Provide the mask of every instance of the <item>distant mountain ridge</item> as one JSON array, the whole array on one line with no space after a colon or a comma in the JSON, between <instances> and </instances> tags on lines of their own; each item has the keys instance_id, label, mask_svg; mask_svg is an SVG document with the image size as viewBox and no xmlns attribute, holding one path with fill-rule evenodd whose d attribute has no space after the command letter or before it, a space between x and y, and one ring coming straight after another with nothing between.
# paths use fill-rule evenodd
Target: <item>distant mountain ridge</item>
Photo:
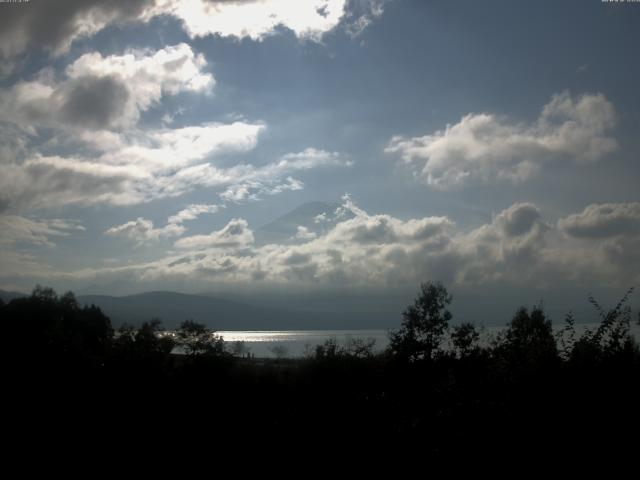
<instances>
[{"instance_id":1,"label":"distant mountain ridge","mask_svg":"<svg viewBox=\"0 0 640 480\"><path fill-rule=\"evenodd\" d=\"M176 328L183 320L192 319L215 330L324 330L390 328L397 318L397 308L379 303L374 300L355 297L336 298L323 295L287 295L283 297L267 295L232 295L228 298L221 298L222 294L203 294L197 295L166 291L156 291L124 296L115 296L94 294L76 296L80 305L97 305L110 318L115 329L125 323L136 326L158 317L166 328ZM25 293L0 291L0 297L6 303L16 298L29 296Z\"/></svg>"},{"instance_id":2,"label":"distant mountain ridge","mask_svg":"<svg viewBox=\"0 0 640 480\"><path fill-rule=\"evenodd\" d=\"M117 326L123 323L138 325L153 318L159 318L167 328L175 328L184 320L191 319L217 330L240 329L272 329L274 324L278 324L282 327L290 327L289 322L278 322L279 318L285 317L284 312L274 308L260 307L217 298L171 292L150 292L133 295L119 297L103 295L83 295L78 297L79 303L88 305L93 304L100 307L111 319L113 324Z\"/></svg>"},{"instance_id":3,"label":"distant mountain ridge","mask_svg":"<svg viewBox=\"0 0 640 480\"><path fill-rule=\"evenodd\" d=\"M7 303L16 298L21 298L29 295L24 293L19 292L11 291L0 290L0 298L3 302Z\"/></svg>"},{"instance_id":4,"label":"distant mountain ridge","mask_svg":"<svg viewBox=\"0 0 640 480\"><path fill-rule=\"evenodd\" d=\"M192 319L216 330L302 330L358 328L383 328L387 322L381 322L381 318L373 319L370 313L349 311L339 312L324 309L306 309L296 302L289 308L284 301L274 305L255 305L245 301L229 300L207 295L195 295L172 292L150 292L120 297L102 295L83 295L78 297L78 303L89 305L93 304L101 308L111 319L116 328L124 322L135 325L158 317L166 328L176 328L183 320Z\"/></svg>"}]
</instances>

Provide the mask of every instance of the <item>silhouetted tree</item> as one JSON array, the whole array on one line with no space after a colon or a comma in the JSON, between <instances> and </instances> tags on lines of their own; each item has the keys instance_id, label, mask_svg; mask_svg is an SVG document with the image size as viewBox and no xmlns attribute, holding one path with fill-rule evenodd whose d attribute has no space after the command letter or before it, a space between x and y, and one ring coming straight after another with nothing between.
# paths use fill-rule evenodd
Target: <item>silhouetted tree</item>
<instances>
[{"instance_id":1,"label":"silhouetted tree","mask_svg":"<svg viewBox=\"0 0 640 480\"><path fill-rule=\"evenodd\" d=\"M532 370L559 359L559 354L552 327L552 322L546 316L541 306L534 306L530 314L526 307L519 308L510 322L496 350L510 364L510 368L517 369L523 368Z\"/></svg>"},{"instance_id":2,"label":"silhouetted tree","mask_svg":"<svg viewBox=\"0 0 640 480\"><path fill-rule=\"evenodd\" d=\"M315 358L320 359L333 358L339 356L339 347L336 338L329 338L321 344L316 346L315 351Z\"/></svg>"},{"instance_id":3,"label":"silhouetted tree","mask_svg":"<svg viewBox=\"0 0 640 480\"><path fill-rule=\"evenodd\" d=\"M565 317L565 326L558 332L557 336L560 347L559 354L563 360L568 360L570 359L577 340L576 338L575 323L575 318L573 312L569 311Z\"/></svg>"},{"instance_id":4,"label":"silhouetted tree","mask_svg":"<svg viewBox=\"0 0 640 480\"><path fill-rule=\"evenodd\" d=\"M179 343L182 347L187 355L192 356L223 356L225 353L223 339L203 324L198 323L193 320L184 320L181 324L177 334Z\"/></svg>"},{"instance_id":5,"label":"silhouetted tree","mask_svg":"<svg viewBox=\"0 0 640 480\"><path fill-rule=\"evenodd\" d=\"M231 354L238 357L242 357L246 354L250 354L250 350L249 347L247 347L245 342L240 340L232 343L230 350Z\"/></svg>"},{"instance_id":6,"label":"silhouetted tree","mask_svg":"<svg viewBox=\"0 0 640 480\"><path fill-rule=\"evenodd\" d=\"M148 322L145 322L137 329L127 324L123 324L118 331L118 335L114 343L114 348L117 353L129 357L145 358L158 357L165 357L169 355L173 349L176 343L171 336L165 335L161 335L164 329L160 320L155 318Z\"/></svg>"},{"instance_id":7,"label":"silhouetted tree","mask_svg":"<svg viewBox=\"0 0 640 480\"><path fill-rule=\"evenodd\" d=\"M53 289L37 285L29 297L15 299L3 308L3 330L10 338L23 339L18 348L33 358L52 353L59 357L63 355L76 355L93 356L103 354L109 346L113 336L113 330L109 319L98 307L92 306L80 307L73 293L67 292L59 298Z\"/></svg>"},{"instance_id":8,"label":"silhouetted tree","mask_svg":"<svg viewBox=\"0 0 640 480\"><path fill-rule=\"evenodd\" d=\"M464 322L459 325L454 326L452 330L451 337L452 344L460 358L465 357L472 353L476 349L478 348L478 343L480 336L480 334L472 323Z\"/></svg>"},{"instance_id":9,"label":"silhouetted tree","mask_svg":"<svg viewBox=\"0 0 640 480\"><path fill-rule=\"evenodd\" d=\"M374 349L376 342L376 340L372 338L365 339L363 338L349 338L347 341L343 350L345 355L357 358L370 358L374 356Z\"/></svg>"},{"instance_id":10,"label":"silhouetted tree","mask_svg":"<svg viewBox=\"0 0 640 480\"><path fill-rule=\"evenodd\" d=\"M286 346L276 344L269 348L269 349L273 355L274 354L277 359L279 360L283 358L288 354L288 350Z\"/></svg>"},{"instance_id":11,"label":"silhouetted tree","mask_svg":"<svg viewBox=\"0 0 640 480\"><path fill-rule=\"evenodd\" d=\"M634 290L632 286L625 294L615 307L607 311L602 307L592 295L587 296L589 301L597 312L601 321L596 329L587 329L573 345L569 356L572 361L579 363L596 363L608 359L624 357L632 358L638 354L638 346L630 330L632 314L631 308L627 305L628 299Z\"/></svg>"},{"instance_id":12,"label":"silhouetted tree","mask_svg":"<svg viewBox=\"0 0 640 480\"><path fill-rule=\"evenodd\" d=\"M422 284L420 293L413 303L403 313L403 321L400 329L390 333L390 349L395 355L412 360L432 358L438 350L452 316L447 307L452 302L452 297L441 283L428 281Z\"/></svg>"}]
</instances>

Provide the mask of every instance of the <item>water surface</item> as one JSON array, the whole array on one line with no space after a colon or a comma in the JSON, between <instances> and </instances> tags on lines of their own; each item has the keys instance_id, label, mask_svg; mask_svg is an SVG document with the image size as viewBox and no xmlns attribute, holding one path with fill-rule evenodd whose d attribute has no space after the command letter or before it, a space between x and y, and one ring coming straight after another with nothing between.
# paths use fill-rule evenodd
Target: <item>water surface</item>
<instances>
[{"instance_id":1,"label":"water surface","mask_svg":"<svg viewBox=\"0 0 640 480\"><path fill-rule=\"evenodd\" d=\"M289 357L301 357L313 352L317 346L331 339L335 340L339 345L344 346L351 339L375 340L374 352L382 351L388 344L388 335L386 330L289 330L287 331L217 331L216 334L222 336L223 340L229 344L228 348L232 349L234 342L243 342L247 351L256 357L267 358L273 358L278 356Z\"/></svg>"}]
</instances>

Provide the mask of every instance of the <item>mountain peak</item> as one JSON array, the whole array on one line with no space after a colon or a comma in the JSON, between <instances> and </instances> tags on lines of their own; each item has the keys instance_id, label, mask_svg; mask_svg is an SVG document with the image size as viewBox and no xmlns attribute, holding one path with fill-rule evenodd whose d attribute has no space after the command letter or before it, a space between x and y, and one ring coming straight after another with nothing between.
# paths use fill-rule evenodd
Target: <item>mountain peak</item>
<instances>
[{"instance_id":1,"label":"mountain peak","mask_svg":"<svg viewBox=\"0 0 640 480\"><path fill-rule=\"evenodd\" d=\"M309 234L314 235L320 235L337 222L337 217L336 212L343 206L339 203L333 202L311 201L300 205L284 215L261 227L254 232L256 244L261 245L270 243L287 244L297 243L299 240L296 236L298 232L298 227L304 227ZM340 219L350 218L352 217L342 215Z\"/></svg>"}]
</instances>

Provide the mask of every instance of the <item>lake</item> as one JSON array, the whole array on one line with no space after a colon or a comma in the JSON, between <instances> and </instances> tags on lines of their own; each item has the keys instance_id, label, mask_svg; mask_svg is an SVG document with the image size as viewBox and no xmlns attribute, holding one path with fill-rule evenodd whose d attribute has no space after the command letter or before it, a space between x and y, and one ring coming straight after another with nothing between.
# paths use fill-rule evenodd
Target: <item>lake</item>
<instances>
[{"instance_id":1,"label":"lake","mask_svg":"<svg viewBox=\"0 0 640 480\"><path fill-rule=\"evenodd\" d=\"M388 335L386 330L295 330L291 331L217 331L216 334L221 336L231 349L234 342L243 342L248 352L258 358L274 358L280 356L292 358L305 356L306 353L314 351L316 346L322 344L329 339L335 339L338 344L343 346L351 339L375 340L374 351L378 352L385 349L388 344Z\"/></svg>"},{"instance_id":2,"label":"lake","mask_svg":"<svg viewBox=\"0 0 640 480\"><path fill-rule=\"evenodd\" d=\"M299 330L277 331L216 331L228 345L229 350L233 348L233 342L244 342L245 351L258 358L274 358L279 357L298 358L314 352L316 346L323 344L326 340L334 339L340 346L344 346L351 339L375 340L373 352L380 352L389 345L388 330ZM506 327L502 326L495 326L493 327L479 327L481 335L480 343L487 345ZM576 333L579 337L586 329L595 329L598 325L594 323L576 324ZM640 342L640 327L634 321L631 325L631 334ZM554 324L553 328L557 334L564 324ZM445 349L450 346L442 344Z\"/></svg>"}]
</instances>

